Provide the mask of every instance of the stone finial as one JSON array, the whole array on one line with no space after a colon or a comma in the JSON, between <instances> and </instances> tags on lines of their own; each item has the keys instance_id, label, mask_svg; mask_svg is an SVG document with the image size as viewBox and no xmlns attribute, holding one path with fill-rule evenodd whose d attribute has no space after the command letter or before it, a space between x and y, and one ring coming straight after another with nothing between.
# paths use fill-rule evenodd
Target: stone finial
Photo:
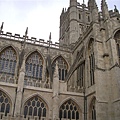
<instances>
[{"instance_id":1,"label":"stone finial","mask_svg":"<svg viewBox=\"0 0 120 120\"><path fill-rule=\"evenodd\" d=\"M88 6L91 12L93 9L97 9L98 11L98 9L97 5L96 0L89 0L88 2Z\"/></svg>"},{"instance_id":2,"label":"stone finial","mask_svg":"<svg viewBox=\"0 0 120 120\"><path fill-rule=\"evenodd\" d=\"M62 13L64 13L64 7L62 10Z\"/></svg>"},{"instance_id":3,"label":"stone finial","mask_svg":"<svg viewBox=\"0 0 120 120\"><path fill-rule=\"evenodd\" d=\"M2 31L4 23L3 21L0 29Z\"/></svg>"},{"instance_id":4,"label":"stone finial","mask_svg":"<svg viewBox=\"0 0 120 120\"><path fill-rule=\"evenodd\" d=\"M115 9L114 7L114 12L119 12L116 6L117 5L114 5Z\"/></svg>"},{"instance_id":5,"label":"stone finial","mask_svg":"<svg viewBox=\"0 0 120 120\"><path fill-rule=\"evenodd\" d=\"M77 0L70 0L70 6L77 6Z\"/></svg>"},{"instance_id":6,"label":"stone finial","mask_svg":"<svg viewBox=\"0 0 120 120\"><path fill-rule=\"evenodd\" d=\"M106 2L106 0L102 0L101 3L102 14L104 19L105 20L109 18L109 15L108 6Z\"/></svg>"},{"instance_id":7,"label":"stone finial","mask_svg":"<svg viewBox=\"0 0 120 120\"><path fill-rule=\"evenodd\" d=\"M106 0L102 0L101 3L102 6L107 5L106 2Z\"/></svg>"}]
</instances>

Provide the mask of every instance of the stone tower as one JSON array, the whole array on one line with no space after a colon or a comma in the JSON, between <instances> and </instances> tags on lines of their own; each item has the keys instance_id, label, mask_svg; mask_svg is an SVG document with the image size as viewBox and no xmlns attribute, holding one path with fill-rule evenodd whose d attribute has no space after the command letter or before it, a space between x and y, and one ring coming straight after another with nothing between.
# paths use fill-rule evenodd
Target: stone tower
<instances>
[{"instance_id":1,"label":"stone tower","mask_svg":"<svg viewBox=\"0 0 120 120\"><path fill-rule=\"evenodd\" d=\"M60 45L67 45L74 44L79 38L80 37L84 34L85 29L89 26L91 20L90 11L88 11L87 10L89 8L83 3L81 5L80 3L76 1L78 0L70 0L70 5L68 9L67 10L63 8L60 18L60 36L59 41L60 39ZM86 10L88 12L86 14Z\"/></svg>"}]
</instances>

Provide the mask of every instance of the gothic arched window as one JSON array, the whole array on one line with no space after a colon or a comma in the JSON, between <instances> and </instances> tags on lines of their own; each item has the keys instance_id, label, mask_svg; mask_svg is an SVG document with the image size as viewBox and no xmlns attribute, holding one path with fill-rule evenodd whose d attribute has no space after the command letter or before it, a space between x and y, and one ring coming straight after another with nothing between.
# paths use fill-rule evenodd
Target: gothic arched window
<instances>
[{"instance_id":1,"label":"gothic arched window","mask_svg":"<svg viewBox=\"0 0 120 120\"><path fill-rule=\"evenodd\" d=\"M90 106L90 120L96 120L96 109L95 100L96 102L95 97L92 101L92 102Z\"/></svg>"},{"instance_id":2,"label":"gothic arched window","mask_svg":"<svg viewBox=\"0 0 120 120\"><path fill-rule=\"evenodd\" d=\"M79 109L75 103L71 100L69 100L63 104L60 108L59 112L59 116L60 120L65 119L66 119L73 120L71 119L75 120L79 120L80 118Z\"/></svg>"},{"instance_id":3,"label":"gothic arched window","mask_svg":"<svg viewBox=\"0 0 120 120\"><path fill-rule=\"evenodd\" d=\"M0 90L0 113L2 114L3 113L6 117L9 112L10 114L10 110L11 104L10 100L6 94Z\"/></svg>"},{"instance_id":4,"label":"gothic arched window","mask_svg":"<svg viewBox=\"0 0 120 120\"><path fill-rule=\"evenodd\" d=\"M95 64L94 51L94 39L90 39L90 41L88 49L89 60L89 64L90 78L90 85L96 84L95 83L94 76Z\"/></svg>"},{"instance_id":5,"label":"gothic arched window","mask_svg":"<svg viewBox=\"0 0 120 120\"><path fill-rule=\"evenodd\" d=\"M39 119L46 118L47 114L47 106L43 100L41 100L39 96L36 96L32 98L27 101L24 105L24 118L28 118L27 117L29 118L29 116L33 118L33 117L38 116Z\"/></svg>"},{"instance_id":6,"label":"gothic arched window","mask_svg":"<svg viewBox=\"0 0 120 120\"><path fill-rule=\"evenodd\" d=\"M83 57L83 50L82 50L78 52L76 57L78 58L76 59L80 60L78 61L82 63L78 66L77 71L77 84L81 89L83 87L84 83L84 78L85 66L85 62L82 60L84 60Z\"/></svg>"},{"instance_id":7,"label":"gothic arched window","mask_svg":"<svg viewBox=\"0 0 120 120\"><path fill-rule=\"evenodd\" d=\"M119 32L118 30L114 36L115 41L116 40L117 49L118 53L119 61L120 63L120 29Z\"/></svg>"},{"instance_id":8,"label":"gothic arched window","mask_svg":"<svg viewBox=\"0 0 120 120\"><path fill-rule=\"evenodd\" d=\"M15 50L11 47L9 47L5 49L0 53L0 72L2 73L13 74L14 76L16 64L17 58L17 56Z\"/></svg>"},{"instance_id":9,"label":"gothic arched window","mask_svg":"<svg viewBox=\"0 0 120 120\"><path fill-rule=\"evenodd\" d=\"M26 63L26 76L31 78L42 79L42 74L43 64L43 60L41 56L38 52L35 52L33 53L27 58Z\"/></svg>"},{"instance_id":10,"label":"gothic arched window","mask_svg":"<svg viewBox=\"0 0 120 120\"><path fill-rule=\"evenodd\" d=\"M57 60L58 64L58 68L59 76L59 80L64 80L67 74L68 68L68 66L66 62L63 58L64 57L60 56L58 57L54 60L54 61L52 65L53 73L54 73L56 62Z\"/></svg>"},{"instance_id":11,"label":"gothic arched window","mask_svg":"<svg viewBox=\"0 0 120 120\"><path fill-rule=\"evenodd\" d=\"M85 73L84 68L84 63L81 63L77 69L77 85L81 87L79 88L82 88L84 84L84 71Z\"/></svg>"}]
</instances>

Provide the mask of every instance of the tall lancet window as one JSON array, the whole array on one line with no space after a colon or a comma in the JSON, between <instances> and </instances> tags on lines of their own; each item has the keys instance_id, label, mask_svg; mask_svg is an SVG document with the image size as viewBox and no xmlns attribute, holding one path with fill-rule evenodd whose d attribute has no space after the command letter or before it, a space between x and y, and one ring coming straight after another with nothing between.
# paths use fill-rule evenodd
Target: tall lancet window
<instances>
[{"instance_id":1,"label":"tall lancet window","mask_svg":"<svg viewBox=\"0 0 120 120\"><path fill-rule=\"evenodd\" d=\"M96 99L94 98L91 103L90 108L90 120L96 120L96 103L95 105Z\"/></svg>"},{"instance_id":2,"label":"tall lancet window","mask_svg":"<svg viewBox=\"0 0 120 120\"><path fill-rule=\"evenodd\" d=\"M89 67L90 81L90 85L96 84L95 83L94 76L95 64L94 51L94 39L90 39L90 42L88 48L89 62Z\"/></svg>"},{"instance_id":3,"label":"tall lancet window","mask_svg":"<svg viewBox=\"0 0 120 120\"><path fill-rule=\"evenodd\" d=\"M81 89L84 85L84 74L85 70L84 72L85 67L84 69L84 63L81 63L77 69L77 85L80 86Z\"/></svg>"},{"instance_id":4,"label":"tall lancet window","mask_svg":"<svg viewBox=\"0 0 120 120\"><path fill-rule=\"evenodd\" d=\"M27 59L26 62L26 77L34 78L38 79L42 79L42 74L43 64L43 60L40 54L36 51L37 52L32 53Z\"/></svg>"},{"instance_id":5,"label":"tall lancet window","mask_svg":"<svg viewBox=\"0 0 120 120\"><path fill-rule=\"evenodd\" d=\"M118 30L114 36L115 41L116 39L117 52L118 52L119 64L120 62L120 29L119 32Z\"/></svg>"},{"instance_id":6,"label":"tall lancet window","mask_svg":"<svg viewBox=\"0 0 120 120\"><path fill-rule=\"evenodd\" d=\"M79 51L81 52L78 52L77 56L76 56L79 60L80 65L78 66L77 71L77 84L81 89L84 85L84 81L85 69L85 64L83 56L83 51Z\"/></svg>"},{"instance_id":7,"label":"tall lancet window","mask_svg":"<svg viewBox=\"0 0 120 120\"><path fill-rule=\"evenodd\" d=\"M5 73L14 75L15 73L15 69L16 65L17 57L15 50L11 47L9 47L5 49L0 53L0 73Z\"/></svg>"},{"instance_id":8,"label":"tall lancet window","mask_svg":"<svg viewBox=\"0 0 120 120\"><path fill-rule=\"evenodd\" d=\"M57 57L54 61L52 65L53 73L54 73L56 61L58 61L58 68L59 76L59 80L64 80L67 74L68 68L68 66L66 62L62 56L58 56L60 57Z\"/></svg>"}]
</instances>

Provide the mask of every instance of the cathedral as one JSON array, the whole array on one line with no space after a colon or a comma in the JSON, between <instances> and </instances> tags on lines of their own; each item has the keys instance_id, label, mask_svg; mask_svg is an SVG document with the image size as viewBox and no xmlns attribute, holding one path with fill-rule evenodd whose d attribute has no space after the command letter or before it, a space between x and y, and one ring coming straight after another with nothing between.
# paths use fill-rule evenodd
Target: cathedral
<instances>
[{"instance_id":1,"label":"cathedral","mask_svg":"<svg viewBox=\"0 0 120 120\"><path fill-rule=\"evenodd\" d=\"M107 0L101 0L101 11L99 11L95 0L88 0L88 4L80 3L76 0L69 0L69 7L66 9L63 8L60 17L59 43L53 44L51 40L51 34L48 41L41 39L37 39L34 37L29 37L27 33L29 28L26 29L25 35L21 36L20 34L13 34L9 32L3 32L3 24L1 25L0 34L0 119L3 120L120 120L120 16L119 11L115 5L114 10L108 10Z\"/></svg>"}]
</instances>

